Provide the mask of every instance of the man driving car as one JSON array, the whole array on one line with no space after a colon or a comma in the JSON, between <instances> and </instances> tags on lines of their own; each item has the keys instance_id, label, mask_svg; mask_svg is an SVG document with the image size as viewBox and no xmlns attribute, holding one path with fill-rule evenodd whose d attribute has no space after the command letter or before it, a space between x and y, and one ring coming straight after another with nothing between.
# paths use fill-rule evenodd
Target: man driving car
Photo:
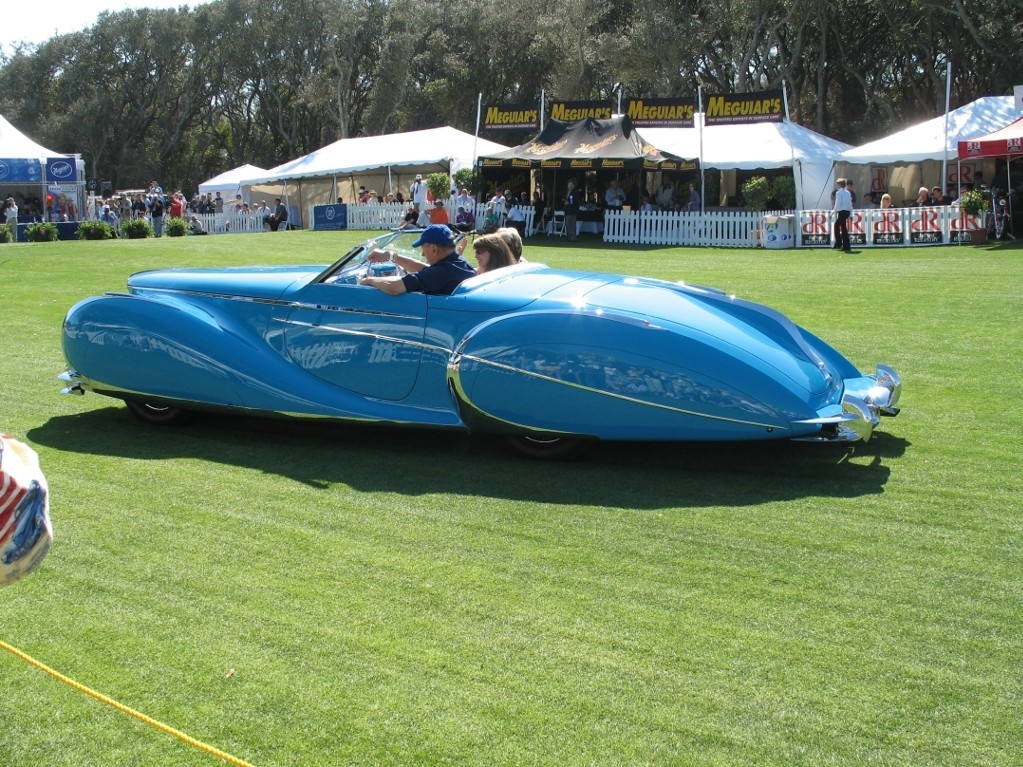
<instances>
[{"instance_id":1,"label":"man driving car","mask_svg":"<svg viewBox=\"0 0 1023 767\"><path fill-rule=\"evenodd\" d=\"M432 295L450 295L461 282L475 274L474 268L457 253L455 235L447 225L437 224L426 227L412 247L421 247L427 263L388 251L374 250L367 258L368 262L379 263L391 260L407 273L403 276L363 277L359 284L374 287L393 296L408 292L420 292Z\"/></svg>"}]
</instances>

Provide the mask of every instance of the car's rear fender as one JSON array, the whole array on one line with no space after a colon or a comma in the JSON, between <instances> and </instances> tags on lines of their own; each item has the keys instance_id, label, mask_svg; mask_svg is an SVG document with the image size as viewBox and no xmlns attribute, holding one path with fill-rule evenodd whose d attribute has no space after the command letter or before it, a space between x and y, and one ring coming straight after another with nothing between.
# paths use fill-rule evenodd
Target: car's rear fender
<instances>
[{"instance_id":1,"label":"car's rear fender","mask_svg":"<svg viewBox=\"0 0 1023 767\"><path fill-rule=\"evenodd\" d=\"M815 416L821 400L743 350L716 347L704 336L683 334L665 324L608 311L583 309L528 312L489 320L467 334L454 353L447 375L469 427L586 435L607 439L751 439L793 436L791 422ZM803 426L799 429L812 432L816 426Z\"/></svg>"}]
</instances>

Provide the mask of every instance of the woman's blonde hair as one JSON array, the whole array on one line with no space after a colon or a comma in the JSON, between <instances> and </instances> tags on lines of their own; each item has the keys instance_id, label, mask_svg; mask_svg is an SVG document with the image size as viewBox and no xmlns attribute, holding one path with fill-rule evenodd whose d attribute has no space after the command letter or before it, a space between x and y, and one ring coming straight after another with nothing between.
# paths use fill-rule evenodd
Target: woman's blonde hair
<instances>
[{"instance_id":1,"label":"woman's blonde hair","mask_svg":"<svg viewBox=\"0 0 1023 767\"><path fill-rule=\"evenodd\" d=\"M489 253L490 257L485 269L481 266L482 271L489 271L511 265L515 263L512 253L503 237L496 233L482 235L476 238L472 245L475 252L483 250Z\"/></svg>"},{"instance_id":2,"label":"woman's blonde hair","mask_svg":"<svg viewBox=\"0 0 1023 767\"><path fill-rule=\"evenodd\" d=\"M523 250L523 244L520 233L514 227L502 227L497 230L497 234L501 236L511 253L514 262L518 262L521 258Z\"/></svg>"}]
</instances>

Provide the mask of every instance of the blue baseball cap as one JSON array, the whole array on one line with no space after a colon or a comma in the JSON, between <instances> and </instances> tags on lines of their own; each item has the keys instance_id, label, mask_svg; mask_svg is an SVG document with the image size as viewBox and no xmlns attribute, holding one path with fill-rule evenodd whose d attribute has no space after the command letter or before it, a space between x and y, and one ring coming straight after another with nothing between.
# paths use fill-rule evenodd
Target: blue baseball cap
<instances>
[{"instance_id":1,"label":"blue baseball cap","mask_svg":"<svg viewBox=\"0 0 1023 767\"><path fill-rule=\"evenodd\" d=\"M412 247L419 247L424 244L433 244L448 247L454 247L455 243L452 231L448 226L441 224L431 224L425 228L417 240L412 243Z\"/></svg>"}]
</instances>

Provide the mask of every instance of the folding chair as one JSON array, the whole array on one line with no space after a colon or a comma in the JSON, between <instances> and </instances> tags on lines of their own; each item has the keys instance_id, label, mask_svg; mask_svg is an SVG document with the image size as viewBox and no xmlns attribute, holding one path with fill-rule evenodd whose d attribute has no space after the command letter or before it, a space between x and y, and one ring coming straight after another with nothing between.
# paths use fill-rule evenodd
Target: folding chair
<instances>
[{"instance_id":1,"label":"folding chair","mask_svg":"<svg viewBox=\"0 0 1023 767\"><path fill-rule=\"evenodd\" d=\"M553 211L549 232L549 236L561 237L565 237L567 234L564 211Z\"/></svg>"}]
</instances>

